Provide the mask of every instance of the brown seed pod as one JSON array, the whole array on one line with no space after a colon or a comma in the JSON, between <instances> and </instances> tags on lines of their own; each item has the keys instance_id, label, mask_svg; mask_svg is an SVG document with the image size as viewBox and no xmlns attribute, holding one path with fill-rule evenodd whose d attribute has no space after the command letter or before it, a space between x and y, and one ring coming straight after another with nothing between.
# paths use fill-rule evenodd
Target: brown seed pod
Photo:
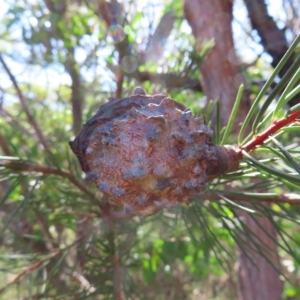
<instances>
[{"instance_id":1,"label":"brown seed pod","mask_svg":"<svg viewBox=\"0 0 300 300\"><path fill-rule=\"evenodd\" d=\"M126 213L134 215L151 215L163 208L170 208L181 202L189 203L192 193L199 192L205 185L208 180L238 168L239 154L233 147L225 147L217 146L209 142L212 132L203 122L203 118L194 118L189 109L162 94L152 95L146 95L141 88L137 88L133 96L119 100L113 99L101 106L97 113L84 125L80 133L70 145L80 162L83 170L86 174L86 180L95 182L99 190L114 204L123 206Z\"/></svg>"}]
</instances>

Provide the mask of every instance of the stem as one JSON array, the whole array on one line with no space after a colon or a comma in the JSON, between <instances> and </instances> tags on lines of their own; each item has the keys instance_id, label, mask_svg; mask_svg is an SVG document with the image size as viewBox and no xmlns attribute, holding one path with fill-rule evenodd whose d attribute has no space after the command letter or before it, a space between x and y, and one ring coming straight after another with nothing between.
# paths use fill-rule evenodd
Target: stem
<instances>
[{"instance_id":1,"label":"stem","mask_svg":"<svg viewBox=\"0 0 300 300\"><path fill-rule=\"evenodd\" d=\"M297 111L292 113L288 116L279 120L274 121L274 122L270 127L260 134L253 137L254 138L245 145L241 147L241 150L246 150L244 151L249 152L253 150L258 146L263 144L265 140L266 140L273 134L277 132L282 128L287 125L293 123L296 119L300 117L300 111Z\"/></svg>"},{"instance_id":2,"label":"stem","mask_svg":"<svg viewBox=\"0 0 300 300\"><path fill-rule=\"evenodd\" d=\"M242 153L239 149L232 146L226 145L225 146L213 145L210 151L215 153L215 159L207 159L206 162L207 167L206 172L208 176L207 180L210 181L226 173L232 172L238 170L239 166L239 163L242 158Z\"/></svg>"},{"instance_id":3,"label":"stem","mask_svg":"<svg viewBox=\"0 0 300 300\"><path fill-rule=\"evenodd\" d=\"M88 187L76 179L76 177L68 171L64 170L61 170L54 167L49 167L41 165L31 164L27 163L23 161L10 161L7 163L2 164L0 160L0 166L4 165L5 168L18 171L39 172L45 175L56 175L61 177L66 178L75 186L80 190L96 201L99 205L98 201L92 192L89 191Z\"/></svg>"},{"instance_id":4,"label":"stem","mask_svg":"<svg viewBox=\"0 0 300 300\"><path fill-rule=\"evenodd\" d=\"M0 147L5 155L8 156L13 156L13 155L8 146L8 144L3 136L0 133Z\"/></svg>"},{"instance_id":5,"label":"stem","mask_svg":"<svg viewBox=\"0 0 300 300\"><path fill-rule=\"evenodd\" d=\"M44 259L41 260L37 262L25 269L11 280L8 284L0 289L0 293L1 293L10 286L17 282L21 279L26 275L30 273L38 268L51 259L61 253L61 251L56 251Z\"/></svg>"},{"instance_id":6,"label":"stem","mask_svg":"<svg viewBox=\"0 0 300 300\"><path fill-rule=\"evenodd\" d=\"M118 99L122 98L122 90L124 78L124 76L120 70L119 73L117 76L117 85L116 98Z\"/></svg>"},{"instance_id":7,"label":"stem","mask_svg":"<svg viewBox=\"0 0 300 300\"><path fill-rule=\"evenodd\" d=\"M73 47L68 48L67 60L65 64L65 68L69 75L71 79L71 98L70 100L72 105L73 127L73 131L76 136L81 129L82 123L83 101L84 97L83 92L82 82L78 65L75 59L75 51Z\"/></svg>"},{"instance_id":8,"label":"stem","mask_svg":"<svg viewBox=\"0 0 300 300\"><path fill-rule=\"evenodd\" d=\"M33 127L40 142L43 146L46 151L50 152L49 147L47 141L42 132L42 131L39 126L34 117L30 112L28 107L24 96L17 82L15 77L10 70L0 53L0 61L4 68L14 87L16 91L18 97L20 101L22 107L27 117L28 121L32 126Z\"/></svg>"}]
</instances>

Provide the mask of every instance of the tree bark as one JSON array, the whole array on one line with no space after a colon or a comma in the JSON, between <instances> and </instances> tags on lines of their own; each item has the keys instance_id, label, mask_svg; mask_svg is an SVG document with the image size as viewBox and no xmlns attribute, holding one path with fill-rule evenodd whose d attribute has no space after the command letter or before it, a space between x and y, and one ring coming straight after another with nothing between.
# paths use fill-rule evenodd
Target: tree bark
<instances>
[{"instance_id":1,"label":"tree bark","mask_svg":"<svg viewBox=\"0 0 300 300\"><path fill-rule=\"evenodd\" d=\"M221 123L226 124L234 103L237 93L238 88L243 81L243 77L238 66L239 63L236 57L233 44L233 39L231 30L232 10L232 5L231 1L225 0L214 1L202 0L186 0L184 6L186 17L192 29L196 42L196 47L200 49L206 42L213 40L215 44L212 50L208 53L207 58L200 64L200 81L207 98L215 100L220 98L222 112L221 117ZM243 111L237 117L237 124L243 121L246 114L249 108L248 100L245 96L242 101Z\"/></svg>"},{"instance_id":2,"label":"tree bark","mask_svg":"<svg viewBox=\"0 0 300 300\"><path fill-rule=\"evenodd\" d=\"M247 8L252 28L256 30L261 39L261 43L265 50L273 59L271 64L275 68L278 64L288 49L289 46L285 35L284 31L279 29L276 23L272 17L268 13L266 4L264 0L243 0ZM284 75L291 66L293 62L293 57L291 57L285 64L279 73L280 78L284 76ZM299 103L298 97L296 97L289 102L291 106L295 105Z\"/></svg>"},{"instance_id":3,"label":"tree bark","mask_svg":"<svg viewBox=\"0 0 300 300\"><path fill-rule=\"evenodd\" d=\"M271 55L273 59L272 66L276 67L279 62L288 49L288 44L284 32L280 30L274 20L269 16L266 5L265 0L244 0L246 6L248 11L249 16L253 29L257 30L257 32L261 38L261 42L264 47L265 51Z\"/></svg>"},{"instance_id":4,"label":"tree bark","mask_svg":"<svg viewBox=\"0 0 300 300\"><path fill-rule=\"evenodd\" d=\"M232 109L237 93L239 85L242 83L243 79L238 66L238 62L235 54L231 28L232 14L232 1L228 0L185 0L184 7L186 17L191 27L196 40L197 47L201 47L204 42L213 39L216 44L209 53L205 61L199 66L201 75L200 81L204 92L210 100L219 98L221 102L221 120L222 124L226 124ZM281 299L282 289L282 283L276 270L280 270L280 264L276 244L276 231L271 221L266 218L251 217L246 212L238 212L239 216L244 223L257 237L256 243L260 246L269 249L268 256L271 265L265 257L260 255L254 250L249 250L246 255L239 248L239 269L238 274L239 300L277 300ZM244 94L238 115L237 124L242 123L249 109L249 98ZM251 243L246 235L242 237L245 243L251 249ZM257 221L261 226L256 225Z\"/></svg>"},{"instance_id":5,"label":"tree bark","mask_svg":"<svg viewBox=\"0 0 300 300\"><path fill-rule=\"evenodd\" d=\"M279 277L280 263L276 242L277 238L276 231L271 221L266 218L258 217L252 217L247 213L243 211L238 211L239 216L247 227L257 235L252 237L250 240L246 235L241 238L250 249L246 253L240 250L238 252L239 265L238 276L238 291L240 300L282 300L283 284ZM262 254L257 253L257 246L262 253ZM269 260L265 259L266 256Z\"/></svg>"},{"instance_id":6,"label":"tree bark","mask_svg":"<svg viewBox=\"0 0 300 300\"><path fill-rule=\"evenodd\" d=\"M75 135L81 130L82 122L82 118L83 106L84 98L82 90L82 82L80 76L79 68L75 60L74 55L74 48L69 48L68 51L67 60L65 64L66 71L67 71L70 77L72 82L71 85L71 98L70 100L72 105L73 127L73 131Z\"/></svg>"}]
</instances>

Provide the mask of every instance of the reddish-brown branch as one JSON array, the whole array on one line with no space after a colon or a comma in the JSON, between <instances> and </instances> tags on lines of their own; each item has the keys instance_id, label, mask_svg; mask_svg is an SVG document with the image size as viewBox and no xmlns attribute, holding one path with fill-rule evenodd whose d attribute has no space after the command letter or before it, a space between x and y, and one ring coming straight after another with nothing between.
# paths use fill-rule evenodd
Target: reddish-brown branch
<instances>
[{"instance_id":1,"label":"reddish-brown branch","mask_svg":"<svg viewBox=\"0 0 300 300\"><path fill-rule=\"evenodd\" d=\"M26 275L31 272L38 268L46 262L50 260L52 258L58 255L62 251L56 251L46 258L35 263L24 270L16 276L5 286L0 289L0 293L1 293L8 287L13 284L17 282Z\"/></svg>"},{"instance_id":2,"label":"reddish-brown branch","mask_svg":"<svg viewBox=\"0 0 300 300\"><path fill-rule=\"evenodd\" d=\"M72 183L80 190L86 194L93 199L96 200L94 194L90 192L88 188L74 177L69 171L63 170L58 169L54 167L49 167L41 165L31 164L21 161L10 161L3 164L0 161L0 165L4 165L5 167L10 169L13 170L23 171L34 172L39 172L45 175L56 175L61 177L66 178ZM102 209L102 204L97 203L101 206Z\"/></svg>"},{"instance_id":3,"label":"reddish-brown branch","mask_svg":"<svg viewBox=\"0 0 300 300\"><path fill-rule=\"evenodd\" d=\"M76 179L76 177L68 171L58 169L54 167L49 167L41 165L31 164L27 163L23 161L11 161L3 163L0 160L0 166L2 165L9 169L14 170L25 172L39 172L45 175L54 175L62 177L67 179L75 186L80 190L87 195L96 202L100 209L101 209L102 213L98 215L94 214L81 214L81 217L89 218L100 217L104 217L112 220L123 219L129 219L130 217L129 215L122 212L115 212L111 210L111 205L107 204L100 203L98 198L88 189L88 187Z\"/></svg>"},{"instance_id":4,"label":"reddish-brown branch","mask_svg":"<svg viewBox=\"0 0 300 300\"><path fill-rule=\"evenodd\" d=\"M117 83L116 98L121 98L122 96L123 84L124 76L122 72L120 70L117 76Z\"/></svg>"},{"instance_id":5,"label":"reddish-brown branch","mask_svg":"<svg viewBox=\"0 0 300 300\"><path fill-rule=\"evenodd\" d=\"M27 117L28 121L32 126L33 127L40 142L43 146L46 151L50 151L49 150L48 144L38 124L33 116L30 112L28 107L24 96L14 76L8 67L1 54L0 52L0 61L3 66L13 85L15 89L21 104L22 108L24 111Z\"/></svg>"},{"instance_id":6,"label":"reddish-brown branch","mask_svg":"<svg viewBox=\"0 0 300 300\"><path fill-rule=\"evenodd\" d=\"M245 145L240 148L245 151L249 152L253 150L258 146L263 144L271 135L277 132L282 128L287 125L293 123L296 119L300 117L300 111L297 111L292 113L287 117L274 121L272 125L270 127L260 134L255 136L252 140Z\"/></svg>"},{"instance_id":7,"label":"reddish-brown branch","mask_svg":"<svg viewBox=\"0 0 300 300\"><path fill-rule=\"evenodd\" d=\"M119 256L117 253L113 256L113 261L115 268L115 275L114 273L115 279L115 286L116 290L115 291L116 297L118 300L122 300L123 299L122 294L122 268Z\"/></svg>"}]
</instances>

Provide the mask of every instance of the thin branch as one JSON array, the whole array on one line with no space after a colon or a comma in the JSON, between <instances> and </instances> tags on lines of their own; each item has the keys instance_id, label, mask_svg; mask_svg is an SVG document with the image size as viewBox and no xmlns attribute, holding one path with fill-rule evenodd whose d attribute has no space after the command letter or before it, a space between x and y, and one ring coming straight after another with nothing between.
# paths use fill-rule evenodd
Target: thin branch
<instances>
[{"instance_id":1,"label":"thin branch","mask_svg":"<svg viewBox=\"0 0 300 300\"><path fill-rule=\"evenodd\" d=\"M49 246L52 248L49 250L52 250L59 247L59 246L58 242L54 239L49 229L49 224L47 224L45 219L41 213L37 211L36 210L35 214L40 226L41 232L42 230L44 237L48 240Z\"/></svg>"},{"instance_id":2,"label":"thin branch","mask_svg":"<svg viewBox=\"0 0 300 300\"><path fill-rule=\"evenodd\" d=\"M21 279L26 275L30 273L38 268L48 261L50 262L51 259L57 256L67 249L73 246L82 240L83 237L79 237L79 238L74 241L74 242L67 246L62 249L59 250L52 253L45 258L37 262L25 269L11 280L8 284L0 289L0 294L10 286L17 282Z\"/></svg>"},{"instance_id":3,"label":"thin branch","mask_svg":"<svg viewBox=\"0 0 300 300\"><path fill-rule=\"evenodd\" d=\"M71 86L71 98L70 100L72 105L73 127L73 131L75 135L80 131L82 124L82 119L83 103L84 97L82 91L82 81L80 76L80 72L76 60L75 62L74 52L74 48L70 48L69 47L67 56L67 60L65 63L65 68L69 75L72 81Z\"/></svg>"},{"instance_id":4,"label":"thin branch","mask_svg":"<svg viewBox=\"0 0 300 300\"><path fill-rule=\"evenodd\" d=\"M123 83L124 79L124 75L121 70L120 70L118 74L117 75L117 83L116 98L118 99L122 98ZM119 54L120 56L121 58L121 53ZM121 61L121 59L118 60Z\"/></svg>"},{"instance_id":5,"label":"thin branch","mask_svg":"<svg viewBox=\"0 0 300 300\"><path fill-rule=\"evenodd\" d=\"M20 132L25 138L33 136L31 135L33 134L29 132L31 131L25 128L25 127L20 124L19 120L15 117L9 112L6 109L2 108L1 107L0 114L4 119L5 117L6 122L12 127L14 126L15 127L14 130L16 131L20 131Z\"/></svg>"},{"instance_id":6,"label":"thin branch","mask_svg":"<svg viewBox=\"0 0 300 300\"><path fill-rule=\"evenodd\" d=\"M96 11L94 11L97 16L103 19L107 27L109 27L112 23L112 19L111 12L110 8L109 3L104 0L100 0L96 2L98 3ZM90 2L86 0L85 2L88 7L91 8L90 6Z\"/></svg>"},{"instance_id":7,"label":"thin branch","mask_svg":"<svg viewBox=\"0 0 300 300\"><path fill-rule=\"evenodd\" d=\"M56 256L62 252L60 251L56 251L46 258L35 263L24 270L16 276L5 286L1 288L0 289L0 293L1 293L10 286L17 282L29 273L30 273L41 266L52 258Z\"/></svg>"},{"instance_id":8,"label":"thin branch","mask_svg":"<svg viewBox=\"0 0 300 300\"><path fill-rule=\"evenodd\" d=\"M4 68L12 83L16 91L21 104L22 108L26 114L28 121L32 126L33 127L40 142L43 146L46 151L49 151L49 147L45 137L44 136L38 124L33 116L30 112L28 107L24 96L20 89L15 77L14 76L8 67L1 54L0 52L0 61Z\"/></svg>"},{"instance_id":9,"label":"thin branch","mask_svg":"<svg viewBox=\"0 0 300 300\"><path fill-rule=\"evenodd\" d=\"M117 300L121 300L123 299L122 292L122 269L120 259L118 254L116 252L115 255L113 257L113 261L115 269L114 268L115 282L115 288L116 296Z\"/></svg>"},{"instance_id":10,"label":"thin branch","mask_svg":"<svg viewBox=\"0 0 300 300\"><path fill-rule=\"evenodd\" d=\"M98 215L94 214L81 214L82 217L91 218L100 217L106 218L110 220L114 220L129 219L132 217L127 214L122 212L116 212L111 210L111 206L109 203L105 204L100 202L98 198L91 192L89 190L85 185L76 179L76 177L68 171L58 169L54 167L49 167L41 165L33 164L27 163L29 162L14 160L16 161L6 161L0 160L0 166L3 166L8 169L13 170L24 172L39 172L45 175L54 175L62 177L67 179L75 186L80 190L89 196L98 205L102 212ZM79 214L73 213L75 214L79 216Z\"/></svg>"},{"instance_id":11,"label":"thin branch","mask_svg":"<svg viewBox=\"0 0 300 300\"><path fill-rule=\"evenodd\" d=\"M148 43L146 50L145 54L144 52L145 58L145 63L150 62L156 62L163 57L163 51L169 37L174 26L175 20L175 16L173 11L168 11L170 12L165 13L160 20L159 24L157 26L153 35L149 38Z\"/></svg>"},{"instance_id":12,"label":"thin branch","mask_svg":"<svg viewBox=\"0 0 300 300\"><path fill-rule=\"evenodd\" d=\"M162 73L140 72L136 72L132 74L138 81L142 82L146 81L157 82L162 84L166 87L168 91L171 91L175 89L189 89L195 91L202 92L203 90L201 86L200 81L187 76L181 76L177 74L169 73L168 74Z\"/></svg>"},{"instance_id":13,"label":"thin branch","mask_svg":"<svg viewBox=\"0 0 300 300\"><path fill-rule=\"evenodd\" d=\"M8 156L13 156L12 152L10 150L7 143L2 135L0 133L0 147L5 155Z\"/></svg>"},{"instance_id":14,"label":"thin branch","mask_svg":"<svg viewBox=\"0 0 300 300\"><path fill-rule=\"evenodd\" d=\"M258 146L263 144L271 135L279 131L283 127L296 121L296 119L300 117L300 111L297 111L292 113L285 118L283 118L279 120L274 121L272 125L270 127L260 134L256 136L254 136L252 140L242 147L240 148L245 151L249 152L253 150Z\"/></svg>"},{"instance_id":15,"label":"thin branch","mask_svg":"<svg viewBox=\"0 0 300 300\"><path fill-rule=\"evenodd\" d=\"M91 285L87 279L81 274L75 271L72 274L72 278L74 278L82 287L83 288L86 290L87 290L91 293L95 292L96 291L95 287Z\"/></svg>"},{"instance_id":16,"label":"thin branch","mask_svg":"<svg viewBox=\"0 0 300 300\"><path fill-rule=\"evenodd\" d=\"M248 11L249 16L253 29L257 30L258 33L261 38L261 43L264 47L267 53L271 55L273 59L272 66L276 67L284 54L285 54L288 48L288 44L285 36L284 31L280 30L277 25L273 18L268 14L267 6L265 0L244 0L246 6ZM288 68L291 61L284 67ZM286 73L286 68L285 70L282 74Z\"/></svg>"},{"instance_id":17,"label":"thin branch","mask_svg":"<svg viewBox=\"0 0 300 300\"><path fill-rule=\"evenodd\" d=\"M261 43L265 50L273 59L271 64L275 68L279 63L282 58L287 51L289 46L286 38L284 30L280 30L272 17L268 13L267 5L265 0L244 0L245 5L246 5L251 23L253 29L256 30L261 39L260 43ZM293 61L292 56L285 64L279 72L279 76L282 78L286 73L292 65ZM289 101L289 105L293 106L299 103L297 98L294 98Z\"/></svg>"},{"instance_id":18,"label":"thin branch","mask_svg":"<svg viewBox=\"0 0 300 300\"><path fill-rule=\"evenodd\" d=\"M0 165L1 165L8 169L20 171L37 172L39 172L45 175L56 175L61 177L66 178L80 190L86 194L94 200L97 201L97 203L102 209L103 205L98 203L98 199L96 198L94 194L89 191L87 187L75 178L74 175L69 172L70 171L62 170L58 169L54 167L49 167L41 165L33 164L28 163L24 161L19 161L15 160L17 161L8 161L1 162L0 160Z\"/></svg>"}]
</instances>

